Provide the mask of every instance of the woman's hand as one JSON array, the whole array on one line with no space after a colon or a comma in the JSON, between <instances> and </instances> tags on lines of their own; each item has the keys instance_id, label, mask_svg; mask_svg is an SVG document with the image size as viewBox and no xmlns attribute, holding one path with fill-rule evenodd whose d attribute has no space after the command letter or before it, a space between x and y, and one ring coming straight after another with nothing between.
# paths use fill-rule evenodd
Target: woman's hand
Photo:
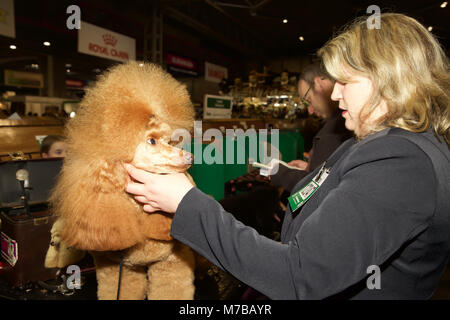
<instances>
[{"instance_id":1,"label":"woman's hand","mask_svg":"<svg viewBox=\"0 0 450 320\"><path fill-rule=\"evenodd\" d=\"M148 212L163 211L169 213L175 213L181 201L186 194L193 186L184 173L178 173L162 175L150 173L146 171L137 168L130 164L124 164L124 166L131 178L125 190L134 196L135 200L143 204L144 211Z\"/></svg>"}]
</instances>

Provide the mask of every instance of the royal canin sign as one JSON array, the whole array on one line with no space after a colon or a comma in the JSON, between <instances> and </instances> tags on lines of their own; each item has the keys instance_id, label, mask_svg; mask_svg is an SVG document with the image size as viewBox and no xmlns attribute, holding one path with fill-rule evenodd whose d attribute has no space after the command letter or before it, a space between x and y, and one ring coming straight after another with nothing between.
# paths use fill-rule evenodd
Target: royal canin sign
<instances>
[{"instance_id":1,"label":"royal canin sign","mask_svg":"<svg viewBox=\"0 0 450 320\"><path fill-rule=\"evenodd\" d=\"M82 21L81 24L81 28L78 32L78 50L79 52L113 60L125 62L129 60L135 60L135 51L136 44L135 39L111 31Z\"/></svg>"}]
</instances>

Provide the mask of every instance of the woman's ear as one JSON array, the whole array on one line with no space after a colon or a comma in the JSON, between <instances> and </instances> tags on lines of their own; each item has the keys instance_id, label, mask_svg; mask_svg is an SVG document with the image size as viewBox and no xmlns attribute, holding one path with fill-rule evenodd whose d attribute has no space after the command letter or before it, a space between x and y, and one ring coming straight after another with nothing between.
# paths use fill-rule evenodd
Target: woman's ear
<instances>
[{"instance_id":1,"label":"woman's ear","mask_svg":"<svg viewBox=\"0 0 450 320\"><path fill-rule=\"evenodd\" d=\"M389 108L387 103L385 99L383 98L381 98L380 102L373 112L373 116L372 117L376 123L380 123L384 121L387 117L389 113Z\"/></svg>"}]
</instances>

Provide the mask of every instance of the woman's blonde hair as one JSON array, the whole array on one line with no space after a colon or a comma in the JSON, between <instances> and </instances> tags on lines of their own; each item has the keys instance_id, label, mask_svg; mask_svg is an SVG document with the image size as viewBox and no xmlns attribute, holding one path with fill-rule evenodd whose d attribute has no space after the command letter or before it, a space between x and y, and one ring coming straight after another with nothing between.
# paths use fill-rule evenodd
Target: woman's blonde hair
<instances>
[{"instance_id":1,"label":"woman's blonde hair","mask_svg":"<svg viewBox=\"0 0 450 320\"><path fill-rule=\"evenodd\" d=\"M366 120L382 99L387 102L388 112L372 129L372 133L388 127L397 127L414 132L424 132L431 126L438 137L443 137L450 146L449 125L449 92L450 86L449 61L438 41L416 20L403 14L385 13L380 16L381 21L380 28L368 29L366 21L367 17L359 18L344 28L343 32L326 43L318 52L328 73L339 82L346 83L350 81L348 72L365 76L371 79L374 88L372 96L362 110L361 114L361 121Z\"/></svg>"}]
</instances>

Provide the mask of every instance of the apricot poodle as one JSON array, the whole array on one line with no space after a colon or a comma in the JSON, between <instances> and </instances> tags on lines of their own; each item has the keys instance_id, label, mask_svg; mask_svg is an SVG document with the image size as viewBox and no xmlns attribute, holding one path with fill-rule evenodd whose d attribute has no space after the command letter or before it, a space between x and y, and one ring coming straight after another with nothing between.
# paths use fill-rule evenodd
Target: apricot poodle
<instances>
[{"instance_id":1,"label":"apricot poodle","mask_svg":"<svg viewBox=\"0 0 450 320\"><path fill-rule=\"evenodd\" d=\"M135 62L130 62L112 68L100 77L93 87L88 89L75 118L70 120L66 128L68 150L60 176L52 193L50 201L60 221L59 237L66 245L81 250L87 250L93 256L96 267L99 299L116 299L119 280L119 262L123 259L119 299L194 299L194 270L195 262L193 251L170 236L172 217L162 212L149 214L143 211L142 205L125 192L128 176L122 163L131 163L141 169L156 173L186 172L192 162L191 154L175 147L170 136L175 129L185 129L192 133L194 117L194 110L186 88L158 66L146 63L142 66Z\"/></svg>"}]
</instances>

